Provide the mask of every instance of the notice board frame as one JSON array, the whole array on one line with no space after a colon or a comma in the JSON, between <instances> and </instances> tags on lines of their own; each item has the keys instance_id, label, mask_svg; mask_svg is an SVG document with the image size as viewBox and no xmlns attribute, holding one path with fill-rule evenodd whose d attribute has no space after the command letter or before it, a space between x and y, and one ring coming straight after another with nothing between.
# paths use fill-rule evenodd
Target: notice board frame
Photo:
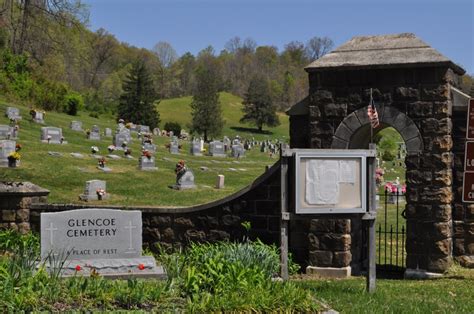
<instances>
[{"instance_id":1,"label":"notice board frame","mask_svg":"<svg viewBox=\"0 0 474 314\"><path fill-rule=\"evenodd\" d=\"M367 175L368 177L367 158L375 156L373 150L365 150L357 149L353 150L333 149L293 149L294 157L295 180L294 183L294 196L295 214L344 214L365 213L369 211L368 204ZM303 166L302 159L327 159L344 160L351 159L360 161L360 178L359 176L360 182L358 183L360 190L359 198L360 202L360 206L354 207L321 206L317 205L313 206L303 206L301 199L302 192L305 188L304 182L304 178L301 178L300 169Z\"/></svg>"}]
</instances>

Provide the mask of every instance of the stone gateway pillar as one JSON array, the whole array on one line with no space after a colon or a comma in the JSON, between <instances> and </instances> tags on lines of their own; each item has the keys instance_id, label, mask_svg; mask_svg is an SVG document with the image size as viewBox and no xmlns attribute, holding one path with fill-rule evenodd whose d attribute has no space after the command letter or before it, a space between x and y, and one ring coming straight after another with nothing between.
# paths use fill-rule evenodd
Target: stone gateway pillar
<instances>
[{"instance_id":1,"label":"stone gateway pillar","mask_svg":"<svg viewBox=\"0 0 474 314\"><path fill-rule=\"evenodd\" d=\"M453 93L457 93L460 77L465 71L413 34L407 33L392 35L356 37L306 67L309 77L309 95L287 111L290 117L291 148L312 148L367 149L370 141L370 125L367 114L371 87L381 125L373 131L373 136L386 127L393 127L402 135L407 148L406 166L407 194L406 216L407 220L406 256L407 269L423 273L443 273L451 265L453 257L453 207L457 207L456 216L460 222L456 224L458 251L466 255L470 246L466 246L465 217L457 211L466 212L468 208L461 204L462 162L464 152L460 149L464 144L466 116L464 103L456 104ZM353 268L364 263L360 260L363 245L359 218L351 218L351 226L345 229L351 246ZM325 252L316 257L312 252L310 262L316 265L338 267L330 263ZM462 108L456 112L456 123L460 123L460 130L453 128L453 107ZM318 225L333 226L332 220L324 223L318 221ZM312 235L310 241L315 242Z\"/></svg>"}]
</instances>

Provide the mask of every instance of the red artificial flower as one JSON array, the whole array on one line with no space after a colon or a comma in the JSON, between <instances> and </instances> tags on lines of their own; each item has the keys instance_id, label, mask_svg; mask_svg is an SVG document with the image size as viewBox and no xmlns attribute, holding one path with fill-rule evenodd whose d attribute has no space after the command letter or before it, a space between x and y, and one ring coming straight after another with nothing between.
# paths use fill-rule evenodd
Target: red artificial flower
<instances>
[{"instance_id":1,"label":"red artificial flower","mask_svg":"<svg viewBox=\"0 0 474 314\"><path fill-rule=\"evenodd\" d=\"M75 270L77 271L81 271L82 269L80 265L76 265Z\"/></svg>"},{"instance_id":2,"label":"red artificial flower","mask_svg":"<svg viewBox=\"0 0 474 314\"><path fill-rule=\"evenodd\" d=\"M138 269L140 270L144 270L145 268L144 263L143 265L142 263L138 265Z\"/></svg>"}]
</instances>

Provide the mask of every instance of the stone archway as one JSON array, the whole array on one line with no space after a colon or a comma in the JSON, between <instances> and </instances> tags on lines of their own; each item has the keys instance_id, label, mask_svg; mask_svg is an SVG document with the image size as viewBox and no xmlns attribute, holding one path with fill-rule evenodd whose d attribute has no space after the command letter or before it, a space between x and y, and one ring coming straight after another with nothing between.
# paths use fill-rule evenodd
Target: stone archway
<instances>
[{"instance_id":1,"label":"stone archway","mask_svg":"<svg viewBox=\"0 0 474 314\"><path fill-rule=\"evenodd\" d=\"M348 115L339 125L335 132L331 146L334 149L358 149L368 148L370 140L370 123L367 116L367 107L356 110ZM374 130L374 135L386 127L392 127L399 132L406 144L408 155L417 155L423 151L423 143L421 134L415 123L406 115L395 108L388 106L381 105L376 107L379 115L380 126Z\"/></svg>"}]
</instances>

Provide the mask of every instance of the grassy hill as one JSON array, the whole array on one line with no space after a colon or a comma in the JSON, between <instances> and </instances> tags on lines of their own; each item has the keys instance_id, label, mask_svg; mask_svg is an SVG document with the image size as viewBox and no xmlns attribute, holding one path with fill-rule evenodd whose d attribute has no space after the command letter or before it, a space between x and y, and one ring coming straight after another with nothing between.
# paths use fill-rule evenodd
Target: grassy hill
<instances>
[{"instance_id":1,"label":"grassy hill","mask_svg":"<svg viewBox=\"0 0 474 314\"><path fill-rule=\"evenodd\" d=\"M124 159L114 160L107 158L109 167L114 170L110 173L104 173L96 168L97 160L89 155L91 146L98 146L102 155L108 155L107 148L112 142L112 138L102 137L100 141L87 140L85 133L71 130L69 126L72 120L83 121L83 129L89 129L96 123L101 129L101 134L105 127L116 128L115 117L103 115L97 119L91 117L85 112L80 112L77 117L55 112L47 112L45 116L45 125L30 122L29 109L25 106L0 101L0 124L8 124L8 120L4 115L7 106L12 105L19 108L23 119L20 123L19 143L23 146L21 164L19 168L0 168L0 181L29 181L50 190L49 202L80 203L78 196L82 193L87 180L102 179L107 181L107 189L110 199L100 203L109 204L155 206L184 206L204 203L224 197L246 186L264 172L265 166L273 164L278 159L262 153L256 148L248 152L245 158L238 160L229 157L221 158L190 156L189 151L189 143L183 142L183 148L180 155L170 155L164 146L170 141L165 137L154 137L155 143L158 147L156 158L156 165L159 169L155 172L144 172L137 169L141 147L135 133L131 133L135 140L131 143L132 155L137 159L133 160ZM221 99L227 124L223 135L231 136L238 134L244 137L251 137L253 133L231 128L246 128L250 126L238 124L239 98L228 94L223 94ZM178 121L184 125L189 122L189 97L163 101L159 105L163 123L167 121ZM184 159L195 174L198 189L187 191L175 191L167 187L175 182L174 166L180 159ZM60 145L40 143L41 126L53 126L61 127L68 144ZM271 129L272 134L255 134L255 138L260 139L277 137L282 139L284 134L288 134L288 120L286 119L279 128ZM225 174L225 188L219 191L214 188L217 174ZM72 152L84 154L84 159L78 159L71 156ZM50 156L50 151L62 153L60 157ZM200 170L202 166L207 167L206 171ZM115 154L122 156L121 152Z\"/></svg>"},{"instance_id":2,"label":"grassy hill","mask_svg":"<svg viewBox=\"0 0 474 314\"><path fill-rule=\"evenodd\" d=\"M289 139L289 120L287 115L283 113L278 113L281 124L275 128L263 128L263 134L258 133L257 129L249 124L241 124L239 121L242 116L242 98L228 93L221 93L220 98L224 119L226 122L224 127L223 134L230 136L239 135L243 137L250 137L254 136L257 139L275 138L282 139ZM157 108L161 116L162 126L167 122L178 122L184 129L189 130L188 126L191 120L191 110L190 105L192 101L192 97L177 98L164 100L158 104Z\"/></svg>"}]
</instances>

